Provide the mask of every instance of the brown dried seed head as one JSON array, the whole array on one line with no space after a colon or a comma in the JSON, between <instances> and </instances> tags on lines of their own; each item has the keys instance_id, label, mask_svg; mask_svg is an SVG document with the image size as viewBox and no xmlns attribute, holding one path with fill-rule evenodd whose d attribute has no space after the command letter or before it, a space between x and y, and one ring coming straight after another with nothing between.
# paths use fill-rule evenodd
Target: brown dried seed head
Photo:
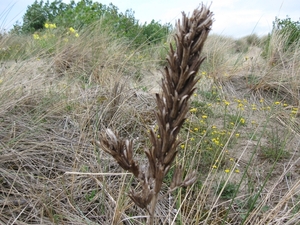
<instances>
[{"instance_id":1,"label":"brown dried seed head","mask_svg":"<svg viewBox=\"0 0 300 225\"><path fill-rule=\"evenodd\" d=\"M192 185L197 179L197 173L198 172L194 171L188 174L183 182L182 186L185 187Z\"/></svg>"}]
</instances>

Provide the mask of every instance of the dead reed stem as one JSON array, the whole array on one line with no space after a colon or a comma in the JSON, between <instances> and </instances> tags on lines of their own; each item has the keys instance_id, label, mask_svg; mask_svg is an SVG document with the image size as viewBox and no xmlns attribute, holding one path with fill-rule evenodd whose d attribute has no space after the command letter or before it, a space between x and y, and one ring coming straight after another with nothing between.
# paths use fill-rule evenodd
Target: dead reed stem
<instances>
[{"instance_id":1,"label":"dead reed stem","mask_svg":"<svg viewBox=\"0 0 300 225\"><path fill-rule=\"evenodd\" d=\"M149 214L148 224L154 224L154 215L159 193L163 183L163 178L168 172L178 152L178 146L180 142L177 137L189 111L188 101L195 90L195 86L199 79L197 75L200 66L204 59L201 55L204 43L207 37L213 22L212 18L213 14L208 7L201 5L200 9L196 8L189 19L183 11L182 16L182 21L178 20L176 24L175 43L175 49L170 44L170 50L167 56L167 65L164 70L162 81L162 94L156 94L156 101L158 108L156 114L156 118L158 126L158 135L154 130L150 130L150 139L152 146L150 149L144 149L148 162L147 167L143 170L133 158L133 140L122 139L115 133L109 129L100 135L100 142L94 142L113 157L122 168L132 173L139 180L141 189L140 191L132 190L129 195L136 205L147 210ZM182 167L176 166L170 187L170 190L174 190L179 187L185 187L193 184L196 180L196 172L192 172L188 174L183 178L184 173Z\"/></svg>"}]
</instances>

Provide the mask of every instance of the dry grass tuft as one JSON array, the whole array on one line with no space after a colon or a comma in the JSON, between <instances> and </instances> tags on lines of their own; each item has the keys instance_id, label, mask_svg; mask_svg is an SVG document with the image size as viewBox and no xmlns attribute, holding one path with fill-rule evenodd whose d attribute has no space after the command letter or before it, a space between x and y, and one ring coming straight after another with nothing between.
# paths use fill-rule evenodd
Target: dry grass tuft
<instances>
[{"instance_id":1,"label":"dry grass tuft","mask_svg":"<svg viewBox=\"0 0 300 225\"><path fill-rule=\"evenodd\" d=\"M0 206L1 224L28 224L32 223L51 224L83 224L88 223L109 224L119 220L132 221L124 212L114 211L120 207L130 214L133 209L127 209L127 200L121 205L119 193L128 188L125 184L130 177L125 174L113 175L121 172L115 165L93 146L90 141L96 132L106 126L110 126L125 134L130 133L134 139L142 134L140 127L144 128L145 121L151 123L154 119L154 98L145 93L141 95L130 86L135 80L133 75L137 68L144 70L143 66L125 57L125 53L118 49L128 50L128 45L119 40L110 39L102 32L98 40L106 51L100 49L92 51L88 44L83 45L83 39L75 39L71 48L58 44L55 52L47 53L43 51L26 60L20 60L25 55L20 51L16 54L18 60L5 62L2 66L0 76L1 81L0 88L0 175ZM92 174L102 172L114 172L105 176L65 175L66 171L88 172ZM96 70L94 62L106 66L97 74L99 81L93 78L92 71ZM64 66L58 73L56 66L59 59L70 62L68 70ZM93 52L93 61L88 61L89 57ZM116 80L120 80L120 86L114 84ZM32 37L26 37L32 42ZM123 180L124 185L120 186Z\"/></svg>"}]
</instances>

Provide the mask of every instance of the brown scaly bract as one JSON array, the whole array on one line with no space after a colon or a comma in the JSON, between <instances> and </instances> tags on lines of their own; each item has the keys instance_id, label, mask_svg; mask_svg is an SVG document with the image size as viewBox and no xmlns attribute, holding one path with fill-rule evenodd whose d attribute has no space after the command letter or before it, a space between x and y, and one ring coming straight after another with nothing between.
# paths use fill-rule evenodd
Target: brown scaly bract
<instances>
[{"instance_id":1,"label":"brown scaly bract","mask_svg":"<svg viewBox=\"0 0 300 225\"><path fill-rule=\"evenodd\" d=\"M166 175L174 160L178 151L178 146L180 142L177 138L179 132L186 118L187 113L189 109L188 101L195 90L195 85L200 78L196 76L204 57L200 56L205 41L211 28L213 22L212 18L213 14L206 6L202 5L200 9L195 10L189 19L183 11L182 16L182 21L178 20L176 27L175 41L176 45L175 50L170 44L170 50L167 56L167 65L164 70L162 81L162 94L156 94L156 100L158 108L156 115L158 127L159 138L152 129L150 132L150 140L153 147L144 150L148 160L148 166L144 172L133 159L133 150L132 141L127 140L123 140L107 128L106 133L100 135L100 142L95 143L102 147L108 153L113 156L120 166L124 169L133 173L135 177L139 179L142 188L141 192L131 191L130 197L139 207L147 209L150 215L149 224L153 224L153 220L155 208L158 199L158 195L162 185L164 176ZM178 187L192 185L196 180L196 173L192 172L183 179L183 172L181 167L176 167L170 189L173 190Z\"/></svg>"}]
</instances>

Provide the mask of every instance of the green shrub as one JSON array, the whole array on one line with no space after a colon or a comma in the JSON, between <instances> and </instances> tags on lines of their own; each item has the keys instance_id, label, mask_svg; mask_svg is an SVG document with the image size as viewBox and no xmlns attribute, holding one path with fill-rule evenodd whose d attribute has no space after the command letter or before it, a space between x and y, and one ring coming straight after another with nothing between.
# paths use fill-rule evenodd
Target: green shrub
<instances>
[{"instance_id":1,"label":"green shrub","mask_svg":"<svg viewBox=\"0 0 300 225\"><path fill-rule=\"evenodd\" d=\"M31 33L36 31L41 30L44 28L44 24L48 21L54 21L54 20L57 16L62 14L66 9L67 8L67 4L63 3L62 0L56 0L51 3L50 4L48 0L45 4L43 0L39 1L35 0L35 2L27 8L25 15L23 17L23 23L21 26L17 25L15 25L15 29L18 29L19 32L26 33ZM70 4L76 4L72 0Z\"/></svg>"},{"instance_id":2,"label":"green shrub","mask_svg":"<svg viewBox=\"0 0 300 225\"><path fill-rule=\"evenodd\" d=\"M100 22L104 29L109 29L115 33L117 38L124 37L128 39L134 45L140 45L148 43L156 43L166 39L169 32L172 28L170 24L163 25L153 20L148 24L146 23L141 25L134 15L134 11L130 9L122 13L118 11L118 7L112 4L106 5L90 0L82 0L77 3L73 0L68 4L62 2L62 0L56 0L50 3L42 0L39 2L36 0L32 5L28 6L27 10L23 18L23 25L15 24L12 32L20 34L20 33L31 34L43 30L45 23L51 23L55 24L59 27L66 28L72 27L79 31L92 25Z\"/></svg>"},{"instance_id":3,"label":"green shrub","mask_svg":"<svg viewBox=\"0 0 300 225\"><path fill-rule=\"evenodd\" d=\"M300 21L292 21L287 15L286 19L280 19L276 17L275 16L275 21L273 21L273 27L272 31L262 42L262 46L263 50L262 55L265 58L274 56L274 45L279 46L281 46L283 52L288 52L286 51L291 50L298 44L300 37Z\"/></svg>"},{"instance_id":4,"label":"green shrub","mask_svg":"<svg viewBox=\"0 0 300 225\"><path fill-rule=\"evenodd\" d=\"M276 17L275 21L273 23L273 30L279 30L282 35L286 37L285 46L285 50L286 50L291 46L299 41L300 37L300 21L292 21L291 18L287 17L286 19L280 19Z\"/></svg>"},{"instance_id":5,"label":"green shrub","mask_svg":"<svg viewBox=\"0 0 300 225\"><path fill-rule=\"evenodd\" d=\"M145 35L148 41L153 42L161 41L161 40L166 38L172 28L172 26L173 25L169 24L162 25L154 20L153 20L149 23L151 24L146 24L146 23L142 26L144 35Z\"/></svg>"}]
</instances>

